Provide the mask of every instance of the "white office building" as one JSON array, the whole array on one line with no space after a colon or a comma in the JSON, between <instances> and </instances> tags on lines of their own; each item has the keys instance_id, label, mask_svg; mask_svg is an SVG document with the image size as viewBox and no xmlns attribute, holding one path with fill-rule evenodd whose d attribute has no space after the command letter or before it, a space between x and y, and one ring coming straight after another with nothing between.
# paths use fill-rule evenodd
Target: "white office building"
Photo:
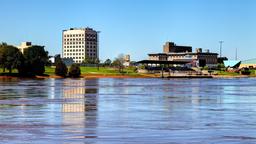
<instances>
[{"instance_id":1,"label":"white office building","mask_svg":"<svg viewBox=\"0 0 256 144\"><path fill-rule=\"evenodd\" d=\"M63 30L62 37L62 57L65 58L74 59L72 60L76 63L82 63L82 62L86 57L92 59L98 59L99 57L98 38L98 32L94 30L91 28L72 28L68 30Z\"/></svg>"}]
</instances>

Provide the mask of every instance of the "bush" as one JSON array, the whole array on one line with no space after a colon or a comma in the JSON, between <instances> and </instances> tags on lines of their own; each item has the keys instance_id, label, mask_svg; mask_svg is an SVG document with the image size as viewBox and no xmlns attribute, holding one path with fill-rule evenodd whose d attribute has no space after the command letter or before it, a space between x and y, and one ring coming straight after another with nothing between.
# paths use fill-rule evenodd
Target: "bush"
<instances>
[{"instance_id":1,"label":"bush","mask_svg":"<svg viewBox=\"0 0 256 144\"><path fill-rule=\"evenodd\" d=\"M48 59L48 52L44 50L44 46L32 46L24 50L24 56L25 60L24 62L26 66L26 70L22 72L27 72L28 74L39 75L43 75L45 71L45 64L47 63Z\"/></svg>"},{"instance_id":2,"label":"bush","mask_svg":"<svg viewBox=\"0 0 256 144\"><path fill-rule=\"evenodd\" d=\"M245 75L250 75L251 73L251 71L247 68L243 68L240 72L240 74Z\"/></svg>"},{"instance_id":3,"label":"bush","mask_svg":"<svg viewBox=\"0 0 256 144\"><path fill-rule=\"evenodd\" d=\"M70 68L69 69L69 76L75 78L80 77L81 73L80 66L76 64L72 64Z\"/></svg>"},{"instance_id":4,"label":"bush","mask_svg":"<svg viewBox=\"0 0 256 144\"><path fill-rule=\"evenodd\" d=\"M35 74L36 75L43 75L45 71L45 66L44 62L43 62L40 60L35 60L32 64L31 62L32 69L31 67L31 72Z\"/></svg>"},{"instance_id":5,"label":"bush","mask_svg":"<svg viewBox=\"0 0 256 144\"><path fill-rule=\"evenodd\" d=\"M55 74L59 76L66 77L67 75L68 69L66 65L61 61L60 61L56 63Z\"/></svg>"}]
</instances>

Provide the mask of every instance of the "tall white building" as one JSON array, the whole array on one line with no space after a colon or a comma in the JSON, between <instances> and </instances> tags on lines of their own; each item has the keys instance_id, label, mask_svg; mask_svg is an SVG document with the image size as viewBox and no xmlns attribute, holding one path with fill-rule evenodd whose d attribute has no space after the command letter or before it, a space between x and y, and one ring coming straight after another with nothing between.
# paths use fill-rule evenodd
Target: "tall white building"
<instances>
[{"instance_id":1,"label":"tall white building","mask_svg":"<svg viewBox=\"0 0 256 144\"><path fill-rule=\"evenodd\" d=\"M91 28L71 28L68 30L63 30L62 37L62 57L65 58L72 58L75 63L81 63L85 58L86 57L93 59L98 59L99 57L98 38L98 32L94 30Z\"/></svg>"}]
</instances>

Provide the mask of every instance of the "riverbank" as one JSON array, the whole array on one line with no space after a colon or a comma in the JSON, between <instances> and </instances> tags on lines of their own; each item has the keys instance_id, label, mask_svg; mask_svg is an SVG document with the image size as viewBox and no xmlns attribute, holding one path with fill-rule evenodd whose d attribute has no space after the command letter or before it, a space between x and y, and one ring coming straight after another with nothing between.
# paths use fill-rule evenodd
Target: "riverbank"
<instances>
[{"instance_id":1,"label":"riverbank","mask_svg":"<svg viewBox=\"0 0 256 144\"><path fill-rule=\"evenodd\" d=\"M161 76L156 74L147 74L129 75L125 75L117 74L119 75L109 74L83 74L79 77L82 78L90 79L103 78L116 78L120 79L133 78L161 78ZM199 77L201 76L193 77L185 77L187 76L181 77L165 77L168 78L202 78L255 78L256 76L237 75L236 76L224 75L223 75L214 75L210 76L205 76ZM4 75L6 76L0 76L0 79L15 79L19 78L38 79L44 79L51 78L58 79L62 79L63 77L55 75L46 75L42 76L28 77L12 76L8 76Z\"/></svg>"},{"instance_id":2,"label":"riverbank","mask_svg":"<svg viewBox=\"0 0 256 144\"><path fill-rule=\"evenodd\" d=\"M97 78L161 78L162 74L161 73L149 74L140 73L136 73L134 68L126 68L120 73L118 69L107 67L100 67L99 69L96 67L80 67L81 69L81 78L86 78L90 79ZM255 73L254 71L252 75L242 75L238 73L226 72L218 72L217 74L213 75L197 75L193 76L189 75L190 76L179 74L181 75L175 76L170 76L165 74L164 77L167 78L241 78L252 77L256 77ZM53 67L47 67L49 66L45 67L45 75L41 76L29 77L23 77L19 76L17 70L14 70L12 74L6 73L0 73L0 79L3 78L7 79L10 78L37 78L41 79L50 78L57 78L55 79L64 78L56 75L55 74L55 68Z\"/></svg>"},{"instance_id":3,"label":"riverbank","mask_svg":"<svg viewBox=\"0 0 256 144\"><path fill-rule=\"evenodd\" d=\"M83 74L79 77L82 78L86 78L90 79L97 78L157 78L157 76L153 75L149 75L145 74L141 75L137 74L139 75L124 75L118 74L120 75L109 74L105 75L107 74ZM0 76L0 79L5 79L20 78L24 78L39 79L43 79L52 78L59 79L63 78L63 77L55 75L47 75L41 76L29 77L13 76L3 75L5 76Z\"/></svg>"}]
</instances>

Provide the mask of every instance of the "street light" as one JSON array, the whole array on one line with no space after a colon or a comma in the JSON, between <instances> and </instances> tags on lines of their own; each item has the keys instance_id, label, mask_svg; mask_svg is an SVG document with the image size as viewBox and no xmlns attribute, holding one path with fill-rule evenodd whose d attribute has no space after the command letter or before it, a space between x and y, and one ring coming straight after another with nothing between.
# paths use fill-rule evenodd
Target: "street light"
<instances>
[{"instance_id":1,"label":"street light","mask_svg":"<svg viewBox=\"0 0 256 144\"><path fill-rule=\"evenodd\" d=\"M225 42L223 41L219 41L220 45L220 57L222 57L222 44Z\"/></svg>"}]
</instances>

